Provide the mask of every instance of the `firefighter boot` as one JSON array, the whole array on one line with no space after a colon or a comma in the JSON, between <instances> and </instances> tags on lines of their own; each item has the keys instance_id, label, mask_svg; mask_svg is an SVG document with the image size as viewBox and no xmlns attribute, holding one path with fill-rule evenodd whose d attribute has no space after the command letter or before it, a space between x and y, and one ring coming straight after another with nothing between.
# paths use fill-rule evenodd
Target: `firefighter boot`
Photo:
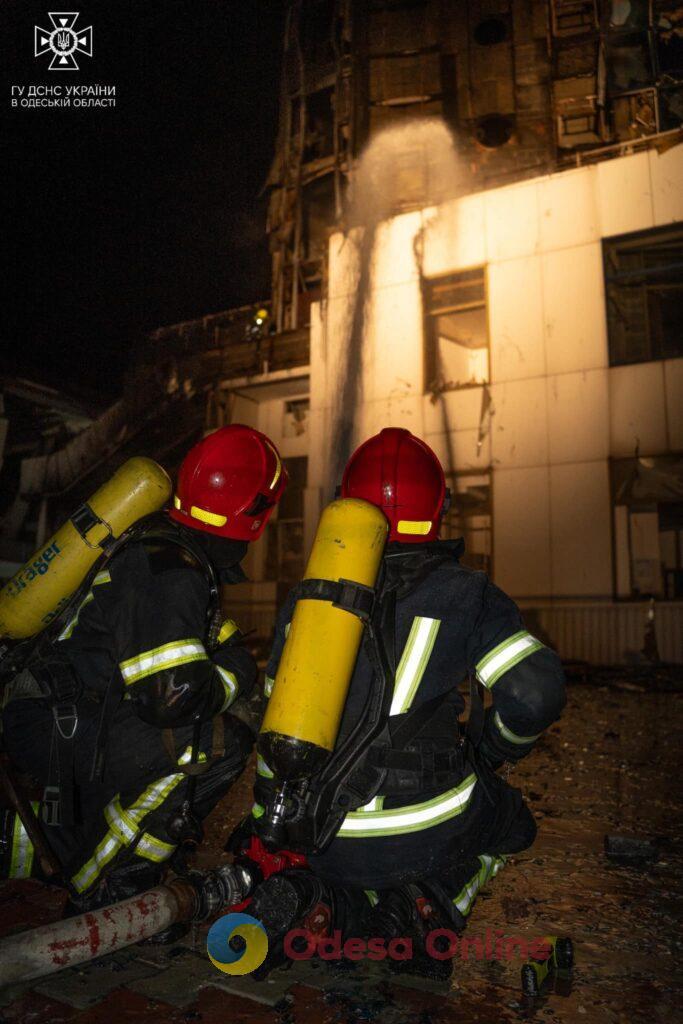
<instances>
[{"instance_id":1,"label":"firefighter boot","mask_svg":"<svg viewBox=\"0 0 683 1024\"><path fill-rule=\"evenodd\" d=\"M371 934L389 941L398 938L410 940L412 956L407 959L388 959L392 969L399 973L406 973L430 978L436 980L448 980L452 972L449 936L455 936L464 926L464 918L460 928L440 913L437 904L426 888L413 884L408 884L396 889L380 892L378 901L371 915ZM429 936L437 930L447 930L449 935Z\"/></svg>"},{"instance_id":2,"label":"firefighter boot","mask_svg":"<svg viewBox=\"0 0 683 1024\"><path fill-rule=\"evenodd\" d=\"M288 958L285 949L285 938L292 929L303 929L314 937L326 935L331 929L335 914L335 901L333 891L306 869L291 869L271 876L257 888L248 910L266 929L269 945L267 958L254 974L257 979L265 978L271 970L286 962Z\"/></svg>"}]
</instances>

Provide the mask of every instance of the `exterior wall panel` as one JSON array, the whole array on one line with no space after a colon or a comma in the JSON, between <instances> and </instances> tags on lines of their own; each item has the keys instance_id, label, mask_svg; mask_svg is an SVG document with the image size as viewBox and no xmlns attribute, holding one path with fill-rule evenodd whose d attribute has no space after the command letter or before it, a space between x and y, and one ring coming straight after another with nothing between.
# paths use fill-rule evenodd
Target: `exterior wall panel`
<instances>
[{"instance_id":1,"label":"exterior wall panel","mask_svg":"<svg viewBox=\"0 0 683 1024\"><path fill-rule=\"evenodd\" d=\"M490 385L493 403L492 428L492 460L495 467L522 467L545 466L548 461L548 446L546 384L542 377Z\"/></svg>"},{"instance_id":2,"label":"exterior wall panel","mask_svg":"<svg viewBox=\"0 0 683 1024\"><path fill-rule=\"evenodd\" d=\"M537 257L524 257L491 264L488 271L488 291L491 369L492 381L501 382L543 376L546 370L543 329L543 308L541 262Z\"/></svg>"},{"instance_id":3,"label":"exterior wall panel","mask_svg":"<svg viewBox=\"0 0 683 1024\"><path fill-rule=\"evenodd\" d=\"M597 459L606 459L609 454L609 411L608 370L596 369L546 377L547 394L548 450L550 463L580 462Z\"/></svg>"},{"instance_id":4,"label":"exterior wall panel","mask_svg":"<svg viewBox=\"0 0 683 1024\"><path fill-rule=\"evenodd\" d=\"M588 167L540 179L538 190L539 204L539 243L542 251L551 251L584 245L598 240L600 236L597 201L593 170Z\"/></svg>"},{"instance_id":5,"label":"exterior wall panel","mask_svg":"<svg viewBox=\"0 0 683 1024\"><path fill-rule=\"evenodd\" d=\"M654 215L654 222L656 226L683 221L683 178L681 146L679 145L662 153L652 150L648 151L652 188Z\"/></svg>"},{"instance_id":6,"label":"exterior wall panel","mask_svg":"<svg viewBox=\"0 0 683 1024\"><path fill-rule=\"evenodd\" d=\"M610 598L612 594L610 498L607 461L550 466L550 490L552 593L560 598L573 596Z\"/></svg>"},{"instance_id":7,"label":"exterior wall panel","mask_svg":"<svg viewBox=\"0 0 683 1024\"><path fill-rule=\"evenodd\" d=\"M601 162L595 168L600 224L600 232L603 237L650 229L654 226L654 217L648 152L643 152L624 158Z\"/></svg>"},{"instance_id":8,"label":"exterior wall panel","mask_svg":"<svg viewBox=\"0 0 683 1024\"><path fill-rule=\"evenodd\" d=\"M546 365L549 375L607 366L607 344L601 245L596 243L547 253L543 257L543 294Z\"/></svg>"},{"instance_id":9,"label":"exterior wall panel","mask_svg":"<svg viewBox=\"0 0 683 1024\"><path fill-rule=\"evenodd\" d=\"M655 455L667 451L667 440L664 386L664 363L652 362L610 368L610 443L612 456L633 456L638 446L641 455Z\"/></svg>"},{"instance_id":10,"label":"exterior wall panel","mask_svg":"<svg viewBox=\"0 0 683 1024\"><path fill-rule=\"evenodd\" d=\"M494 577L497 584L514 597L549 595L552 591L550 535L550 506L549 475L546 467L525 469L495 469L493 473Z\"/></svg>"}]
</instances>

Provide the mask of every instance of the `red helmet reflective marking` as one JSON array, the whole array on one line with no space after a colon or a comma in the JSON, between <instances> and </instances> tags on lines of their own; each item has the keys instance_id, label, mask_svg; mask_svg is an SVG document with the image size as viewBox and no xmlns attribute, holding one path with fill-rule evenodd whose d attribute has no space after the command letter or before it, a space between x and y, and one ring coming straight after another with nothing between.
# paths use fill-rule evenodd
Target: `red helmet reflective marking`
<instances>
[{"instance_id":1,"label":"red helmet reflective marking","mask_svg":"<svg viewBox=\"0 0 683 1024\"><path fill-rule=\"evenodd\" d=\"M220 536L249 541L257 539L262 533L275 505L280 498L287 484L287 474L275 446L265 435L254 429L240 424L232 424L208 435L190 450L181 464L171 517L184 525Z\"/></svg>"},{"instance_id":2,"label":"red helmet reflective marking","mask_svg":"<svg viewBox=\"0 0 683 1024\"><path fill-rule=\"evenodd\" d=\"M366 441L352 455L344 471L341 487L341 496L362 498L382 509L390 524L389 540L411 543L422 543L435 539L438 534L446 494L445 477L439 460L428 445L404 428L386 428Z\"/></svg>"}]
</instances>

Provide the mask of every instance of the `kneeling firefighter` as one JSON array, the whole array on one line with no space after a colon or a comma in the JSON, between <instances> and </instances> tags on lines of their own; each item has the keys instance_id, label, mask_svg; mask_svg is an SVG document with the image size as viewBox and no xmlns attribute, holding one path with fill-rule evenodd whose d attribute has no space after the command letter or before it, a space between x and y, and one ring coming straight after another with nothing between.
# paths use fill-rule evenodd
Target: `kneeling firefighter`
<instances>
[{"instance_id":1,"label":"kneeling firefighter","mask_svg":"<svg viewBox=\"0 0 683 1024\"><path fill-rule=\"evenodd\" d=\"M260 432L236 423L212 433L190 450L181 466L171 509L146 516L126 531L109 533L99 548L92 541L98 527L114 521L93 498L61 530L53 547L59 553L62 537L90 552L91 570L76 595L33 642L27 641L29 652L5 688L3 718L4 744L13 765L37 784L48 843L60 864L76 909L116 901L156 885L179 844L185 849L202 841L201 822L242 771L253 744L255 728L244 709L257 677L256 665L234 621L222 619L219 585L246 579L239 565L249 543L260 537L288 479L274 445ZM0 809L2 867L6 876L40 875L40 861L16 812ZM161 469L148 460L131 460L151 467L166 480L166 498L171 484Z\"/></svg>"},{"instance_id":2,"label":"kneeling firefighter","mask_svg":"<svg viewBox=\"0 0 683 1024\"><path fill-rule=\"evenodd\" d=\"M283 956L282 938L289 929L313 922L352 936L411 937L424 955L426 936L432 927L462 931L478 891L504 864L506 856L531 846L537 826L520 793L495 773L503 762L517 762L531 751L540 734L560 715L565 702L563 670L558 656L526 631L516 604L481 573L462 566L463 540L438 540L441 520L449 501L442 467L430 447L405 429L388 428L366 441L352 456L343 475L339 500L324 511L305 580L292 591L280 612L266 679L267 710L259 741L259 761L252 818L232 836L231 848L239 855L268 863L268 848L300 851L296 866L272 875L254 889L249 911L268 928L271 952L262 972ZM318 557L319 550L347 551L351 546L342 524L327 532L323 525L331 510L350 501L382 513L389 530L386 547L366 546L369 561L378 563L363 578ZM317 721L310 722L343 658L333 644L352 619L367 625L354 650L337 735L325 736L333 715L327 702ZM457 684L470 677L471 709L466 731L458 725L465 703ZM485 710L479 685L490 692L490 706Z\"/></svg>"}]
</instances>

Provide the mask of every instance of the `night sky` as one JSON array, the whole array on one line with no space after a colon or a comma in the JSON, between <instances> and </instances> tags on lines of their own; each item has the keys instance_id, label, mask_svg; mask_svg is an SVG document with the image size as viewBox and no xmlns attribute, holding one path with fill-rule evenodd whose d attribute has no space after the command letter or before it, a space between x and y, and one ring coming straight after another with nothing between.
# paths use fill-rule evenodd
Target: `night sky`
<instances>
[{"instance_id":1,"label":"night sky","mask_svg":"<svg viewBox=\"0 0 683 1024\"><path fill-rule=\"evenodd\" d=\"M258 198L273 154L285 5L277 0L104 0L68 5L2 0L0 18L6 72L2 95L6 168L4 172L7 230L3 246L10 299L5 305L2 373L18 372L69 391L97 392L104 400L117 393L131 348L152 328L264 298L269 289L269 262L264 233L265 198ZM48 9L80 10L77 29L92 24L94 57L79 57L79 72L48 72L49 56L36 59L33 54L34 24L49 26ZM11 85L115 84L116 109L10 109Z\"/></svg>"}]
</instances>

